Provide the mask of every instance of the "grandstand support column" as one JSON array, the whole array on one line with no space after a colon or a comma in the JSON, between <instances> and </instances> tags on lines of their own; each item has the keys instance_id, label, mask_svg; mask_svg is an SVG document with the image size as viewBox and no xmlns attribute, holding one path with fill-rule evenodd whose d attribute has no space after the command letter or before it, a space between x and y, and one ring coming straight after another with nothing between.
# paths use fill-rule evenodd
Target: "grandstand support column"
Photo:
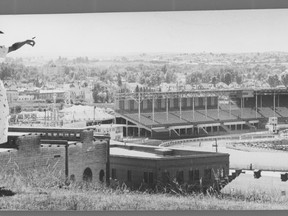
<instances>
[{"instance_id":1,"label":"grandstand support column","mask_svg":"<svg viewBox=\"0 0 288 216\"><path fill-rule=\"evenodd\" d=\"M142 136L141 135L141 129L142 128L138 127L138 137Z\"/></svg>"},{"instance_id":2,"label":"grandstand support column","mask_svg":"<svg viewBox=\"0 0 288 216\"><path fill-rule=\"evenodd\" d=\"M257 92L256 94L255 92L255 99L256 97L255 104L255 115L257 119L257 117L258 103L258 101Z\"/></svg>"},{"instance_id":3,"label":"grandstand support column","mask_svg":"<svg viewBox=\"0 0 288 216\"><path fill-rule=\"evenodd\" d=\"M205 116L207 120L207 97L205 97Z\"/></svg>"},{"instance_id":4,"label":"grandstand support column","mask_svg":"<svg viewBox=\"0 0 288 216\"><path fill-rule=\"evenodd\" d=\"M280 97L279 99L279 94L276 96L278 97L277 104L278 109L280 106L280 101L279 103Z\"/></svg>"},{"instance_id":5,"label":"grandstand support column","mask_svg":"<svg viewBox=\"0 0 288 216\"><path fill-rule=\"evenodd\" d=\"M179 100L179 105L180 115L180 119L182 119L182 98L180 95Z\"/></svg>"},{"instance_id":6,"label":"grandstand support column","mask_svg":"<svg viewBox=\"0 0 288 216\"><path fill-rule=\"evenodd\" d=\"M192 107L193 119L193 121L195 116L194 114L195 110L194 112L195 107L193 106L195 106L194 101L195 103L194 98L193 96L192 101Z\"/></svg>"},{"instance_id":7,"label":"grandstand support column","mask_svg":"<svg viewBox=\"0 0 288 216\"><path fill-rule=\"evenodd\" d=\"M141 105L140 92L138 94L138 120L141 124Z\"/></svg>"},{"instance_id":8,"label":"grandstand support column","mask_svg":"<svg viewBox=\"0 0 288 216\"><path fill-rule=\"evenodd\" d=\"M218 95L217 106L217 113L218 119L220 119L220 115L219 104L219 97Z\"/></svg>"},{"instance_id":9,"label":"grandstand support column","mask_svg":"<svg viewBox=\"0 0 288 216\"><path fill-rule=\"evenodd\" d=\"M240 111L240 116L242 119L242 115L243 109L242 110L243 107L243 98L241 96L240 104L241 102Z\"/></svg>"},{"instance_id":10,"label":"grandstand support column","mask_svg":"<svg viewBox=\"0 0 288 216\"><path fill-rule=\"evenodd\" d=\"M154 105L155 102L154 97L153 95L152 102L152 118L154 124L155 122L155 103Z\"/></svg>"},{"instance_id":11,"label":"grandstand support column","mask_svg":"<svg viewBox=\"0 0 288 216\"><path fill-rule=\"evenodd\" d=\"M229 116L231 119L231 98L229 96Z\"/></svg>"},{"instance_id":12,"label":"grandstand support column","mask_svg":"<svg viewBox=\"0 0 288 216\"><path fill-rule=\"evenodd\" d=\"M128 137L128 120L126 120L126 137Z\"/></svg>"},{"instance_id":13,"label":"grandstand support column","mask_svg":"<svg viewBox=\"0 0 288 216\"><path fill-rule=\"evenodd\" d=\"M276 96L274 92L273 99L273 104L274 118L276 115L276 104L275 106L276 102Z\"/></svg>"},{"instance_id":14,"label":"grandstand support column","mask_svg":"<svg viewBox=\"0 0 288 216\"><path fill-rule=\"evenodd\" d=\"M262 95L260 95L260 108L262 108Z\"/></svg>"},{"instance_id":15,"label":"grandstand support column","mask_svg":"<svg viewBox=\"0 0 288 216\"><path fill-rule=\"evenodd\" d=\"M168 107L169 105L169 99L170 98L166 97L166 119L168 122L169 119L169 115L168 117L169 113Z\"/></svg>"}]
</instances>

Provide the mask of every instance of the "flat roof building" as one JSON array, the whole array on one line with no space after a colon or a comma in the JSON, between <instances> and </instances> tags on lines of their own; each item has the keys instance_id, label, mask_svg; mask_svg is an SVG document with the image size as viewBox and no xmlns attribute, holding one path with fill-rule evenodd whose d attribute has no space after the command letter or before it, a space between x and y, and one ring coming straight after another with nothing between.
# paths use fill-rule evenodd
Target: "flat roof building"
<instances>
[{"instance_id":1,"label":"flat roof building","mask_svg":"<svg viewBox=\"0 0 288 216\"><path fill-rule=\"evenodd\" d=\"M222 182L228 183L229 167L229 154L224 153L204 152L159 147L128 144L124 145L118 144L113 144L110 148L110 177L121 184L125 183L129 187L133 189L140 189L153 188L161 186L166 187L177 182L177 184L189 186L193 190L201 188L205 190L211 186L215 188L216 184Z\"/></svg>"}]
</instances>

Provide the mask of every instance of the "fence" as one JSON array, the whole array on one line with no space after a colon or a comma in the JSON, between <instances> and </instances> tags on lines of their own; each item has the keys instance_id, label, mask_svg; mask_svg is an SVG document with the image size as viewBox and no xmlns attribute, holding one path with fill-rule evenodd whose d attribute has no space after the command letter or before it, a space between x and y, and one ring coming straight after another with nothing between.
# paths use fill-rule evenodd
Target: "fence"
<instances>
[{"instance_id":1,"label":"fence","mask_svg":"<svg viewBox=\"0 0 288 216\"><path fill-rule=\"evenodd\" d=\"M241 137L244 135L231 135L212 137L205 137L195 138L176 140L168 141L161 144L160 143L160 147L167 147L179 144L187 143L192 142L198 142L213 141L218 140L216 141L223 140L235 140L252 139L256 139L271 138L275 138L275 136L270 134L264 134L261 132L257 133L254 133L245 135L245 137Z\"/></svg>"}]
</instances>

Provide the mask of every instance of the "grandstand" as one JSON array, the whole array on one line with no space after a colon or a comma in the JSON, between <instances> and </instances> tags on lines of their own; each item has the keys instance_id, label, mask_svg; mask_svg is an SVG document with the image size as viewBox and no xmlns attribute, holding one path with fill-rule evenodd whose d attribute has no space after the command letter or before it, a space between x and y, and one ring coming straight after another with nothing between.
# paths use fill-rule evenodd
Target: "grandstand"
<instances>
[{"instance_id":1,"label":"grandstand","mask_svg":"<svg viewBox=\"0 0 288 216\"><path fill-rule=\"evenodd\" d=\"M115 97L115 101L116 123L125 124L124 135L129 136L150 137L154 138L167 139L219 135L234 133L240 133L265 129L265 125L269 117L278 117L280 121L288 121L288 89L261 89L256 90L250 89L238 89L236 90L226 89L224 90L198 90L183 92L148 92L118 93Z\"/></svg>"}]
</instances>

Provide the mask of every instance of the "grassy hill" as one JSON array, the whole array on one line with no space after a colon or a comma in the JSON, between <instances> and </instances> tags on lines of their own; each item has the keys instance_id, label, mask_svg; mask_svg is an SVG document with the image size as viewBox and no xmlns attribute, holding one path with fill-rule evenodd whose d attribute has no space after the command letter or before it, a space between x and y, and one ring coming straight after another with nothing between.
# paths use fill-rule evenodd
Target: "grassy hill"
<instances>
[{"instance_id":1,"label":"grassy hill","mask_svg":"<svg viewBox=\"0 0 288 216\"><path fill-rule=\"evenodd\" d=\"M287 205L288 197L275 191L271 190L267 194L267 190L261 190L253 188L243 190L237 189L237 184L243 185L241 181L234 185L233 192L230 188L221 194L201 194L203 193L188 194L184 192L156 193L135 191L131 191L124 186L118 186L114 189L92 184L77 183L66 186L52 171L44 170L40 172L35 170L31 170L24 174L17 171L0 172L0 184L2 188L0 190L0 209L5 210L248 210L255 210L288 209Z\"/></svg>"}]
</instances>

